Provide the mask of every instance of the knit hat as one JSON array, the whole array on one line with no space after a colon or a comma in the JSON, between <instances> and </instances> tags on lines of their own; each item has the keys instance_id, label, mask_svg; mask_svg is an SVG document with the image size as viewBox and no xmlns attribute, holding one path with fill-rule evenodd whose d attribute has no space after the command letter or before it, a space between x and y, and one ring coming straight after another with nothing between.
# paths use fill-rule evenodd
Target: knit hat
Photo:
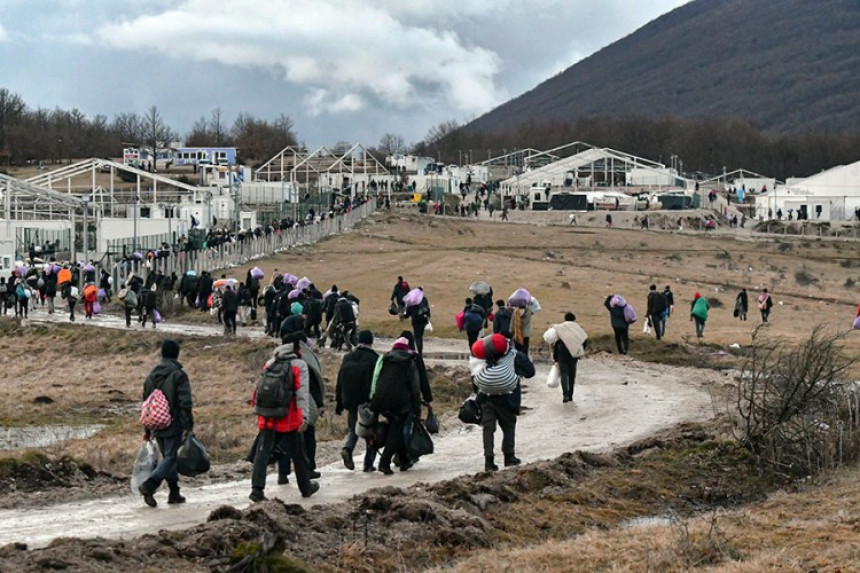
<instances>
[{"instance_id":1,"label":"knit hat","mask_svg":"<svg viewBox=\"0 0 860 573\"><path fill-rule=\"evenodd\" d=\"M394 341L392 346L392 350L409 350L408 340L404 337L400 337Z\"/></svg>"},{"instance_id":2,"label":"knit hat","mask_svg":"<svg viewBox=\"0 0 860 573\"><path fill-rule=\"evenodd\" d=\"M297 302L295 302L291 305L290 310L291 314L295 315L302 314L304 311L304 307L301 303Z\"/></svg>"},{"instance_id":3,"label":"knit hat","mask_svg":"<svg viewBox=\"0 0 860 573\"><path fill-rule=\"evenodd\" d=\"M374 340L372 332L369 330L361 330L358 334L358 343L364 345L371 346Z\"/></svg>"},{"instance_id":4,"label":"knit hat","mask_svg":"<svg viewBox=\"0 0 860 573\"><path fill-rule=\"evenodd\" d=\"M161 348L161 354L163 358L172 359L178 359L180 351L180 345L176 340L168 339L163 341Z\"/></svg>"},{"instance_id":5,"label":"knit hat","mask_svg":"<svg viewBox=\"0 0 860 573\"><path fill-rule=\"evenodd\" d=\"M496 333L478 340L471 347L472 354L476 357L482 359L490 359L504 355L507 351L508 347L508 341L502 334Z\"/></svg>"}]
</instances>

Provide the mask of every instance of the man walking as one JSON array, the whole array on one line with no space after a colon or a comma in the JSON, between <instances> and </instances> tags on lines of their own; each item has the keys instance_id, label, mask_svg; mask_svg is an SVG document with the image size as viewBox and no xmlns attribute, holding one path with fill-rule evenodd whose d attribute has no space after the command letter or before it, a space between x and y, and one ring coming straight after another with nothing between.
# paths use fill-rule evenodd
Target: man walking
<instances>
[{"instance_id":1,"label":"man walking","mask_svg":"<svg viewBox=\"0 0 860 573\"><path fill-rule=\"evenodd\" d=\"M151 507L157 506L154 494L163 481L167 482L169 490L168 504L181 504L187 500L180 493L178 482L178 462L177 453L182 443L184 434L193 432L192 396L188 377L178 360L180 349L178 341L168 339L163 342L161 348L161 362L153 369L144 382L143 393L144 402L154 391L159 390L168 401L172 423L164 429L145 432L145 439L149 440L154 435L162 455L162 459L151 476L140 485L138 489L147 505Z\"/></svg>"},{"instance_id":2,"label":"man walking","mask_svg":"<svg viewBox=\"0 0 860 573\"><path fill-rule=\"evenodd\" d=\"M361 330L358 335L358 344L355 350L345 355L338 374L336 389L336 407L335 414L340 415L345 409L347 413L347 432L344 444L341 452L344 464L347 469L354 470L353 451L358 441L358 437L355 431L358 416L357 412L360 405L369 401L374 370L379 356L372 348L373 342L373 333L368 330ZM365 472L375 471L373 465L376 457L377 449L367 442L363 468Z\"/></svg>"},{"instance_id":3,"label":"man walking","mask_svg":"<svg viewBox=\"0 0 860 573\"><path fill-rule=\"evenodd\" d=\"M649 293L647 299L647 314L655 333L657 341L661 339L663 335L663 314L667 307L666 297L662 293L657 291L656 285L652 284L649 288Z\"/></svg>"},{"instance_id":4,"label":"man walking","mask_svg":"<svg viewBox=\"0 0 860 573\"><path fill-rule=\"evenodd\" d=\"M555 340L551 344L553 360L558 365L561 377L561 386L563 393L563 403L572 402L577 369L578 360L583 356L587 342L587 334L576 322L576 316L568 311L564 316L564 322L551 326L544 335L544 339L548 341Z\"/></svg>"},{"instance_id":5,"label":"man walking","mask_svg":"<svg viewBox=\"0 0 860 573\"><path fill-rule=\"evenodd\" d=\"M254 458L251 482L252 490L249 497L253 503L266 500L265 493L267 465L277 444L289 452L294 465L299 489L303 497L311 497L319 488L319 483L310 480L310 471L303 435L308 427L310 412L309 373L307 363L298 356L299 341L304 338L304 333L293 333L282 338L283 344L275 349L272 358L265 364L263 376L274 378L286 385L286 405L278 404L274 406L268 402L269 396L259 396L260 383L251 401L258 418L259 433Z\"/></svg>"}]
</instances>

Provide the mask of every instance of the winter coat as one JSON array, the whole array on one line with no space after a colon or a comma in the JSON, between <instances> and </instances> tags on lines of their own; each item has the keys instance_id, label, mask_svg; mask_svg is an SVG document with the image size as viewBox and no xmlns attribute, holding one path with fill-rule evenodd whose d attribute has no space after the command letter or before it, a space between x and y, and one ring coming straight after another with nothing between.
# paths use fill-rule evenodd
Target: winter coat
<instances>
[{"instance_id":1,"label":"winter coat","mask_svg":"<svg viewBox=\"0 0 860 573\"><path fill-rule=\"evenodd\" d=\"M430 307L426 295L419 304L414 306L408 307L406 311L411 318L413 329L423 329L430 320Z\"/></svg>"},{"instance_id":2,"label":"winter coat","mask_svg":"<svg viewBox=\"0 0 860 573\"><path fill-rule=\"evenodd\" d=\"M410 290L408 282L404 281L398 281L395 285L392 291L391 300L397 302L397 304L402 305L403 303L403 298Z\"/></svg>"},{"instance_id":3,"label":"winter coat","mask_svg":"<svg viewBox=\"0 0 860 573\"><path fill-rule=\"evenodd\" d=\"M748 295L747 291L741 291L736 298L736 307L739 307L739 311L746 313L748 312L749 304L748 299Z\"/></svg>"},{"instance_id":4,"label":"winter coat","mask_svg":"<svg viewBox=\"0 0 860 573\"><path fill-rule=\"evenodd\" d=\"M405 415L410 410L419 416L421 403L419 374L413 354L404 350L392 350L378 359L381 363L375 385L375 391L371 399L371 405L374 411L384 414Z\"/></svg>"},{"instance_id":5,"label":"winter coat","mask_svg":"<svg viewBox=\"0 0 860 573\"><path fill-rule=\"evenodd\" d=\"M354 410L361 404L368 401L375 367L379 354L367 346L359 345L355 350L345 355L338 374L335 393L337 410Z\"/></svg>"},{"instance_id":6,"label":"winter coat","mask_svg":"<svg viewBox=\"0 0 860 573\"><path fill-rule=\"evenodd\" d=\"M563 346L569 356L573 358L583 357L585 348L587 345L587 334L578 323L571 321L566 321L549 327L556 332L555 333L558 340L552 345L553 349L553 356L554 360L558 360L558 353ZM548 337L545 333L544 338Z\"/></svg>"},{"instance_id":7,"label":"winter coat","mask_svg":"<svg viewBox=\"0 0 860 573\"><path fill-rule=\"evenodd\" d=\"M171 437L181 435L183 431L192 432L194 424L192 409L192 397L189 380L180 363L173 359L162 358L161 362L151 371L144 382L142 399L146 400L155 389L160 389L168 401L172 418L172 424L166 429L152 431L156 437Z\"/></svg>"},{"instance_id":8,"label":"winter coat","mask_svg":"<svg viewBox=\"0 0 860 573\"><path fill-rule=\"evenodd\" d=\"M147 311L151 312L156 310L157 302L157 295L156 291L148 290L144 290L141 294L141 304Z\"/></svg>"},{"instance_id":9,"label":"winter coat","mask_svg":"<svg viewBox=\"0 0 860 573\"><path fill-rule=\"evenodd\" d=\"M474 304L467 305L463 310L464 314L464 329L468 332L475 332L480 331L483 327L485 316L484 309L480 305Z\"/></svg>"},{"instance_id":10,"label":"winter coat","mask_svg":"<svg viewBox=\"0 0 860 573\"><path fill-rule=\"evenodd\" d=\"M314 426L321 410L324 406L324 398L326 394L325 382L320 363L318 358L309 345L304 342L299 342L299 357L304 360L308 367L309 377L309 412L308 423Z\"/></svg>"},{"instance_id":11,"label":"winter coat","mask_svg":"<svg viewBox=\"0 0 860 573\"><path fill-rule=\"evenodd\" d=\"M46 297L51 298L56 297L57 293L57 278L56 274L52 274L45 277L45 281L44 292Z\"/></svg>"},{"instance_id":12,"label":"winter coat","mask_svg":"<svg viewBox=\"0 0 860 573\"><path fill-rule=\"evenodd\" d=\"M302 423L309 422L310 411L309 396L309 371L307 363L298 357L294 349L294 345L290 343L276 348L271 359L264 365L264 371L276 360L289 360L293 373L293 396L290 402L287 413L284 417L275 419L258 416L258 429L269 429L279 433L285 433L298 430ZM255 403L256 394L252 398L252 407Z\"/></svg>"},{"instance_id":13,"label":"winter coat","mask_svg":"<svg viewBox=\"0 0 860 573\"><path fill-rule=\"evenodd\" d=\"M662 315L668 306L666 298L663 293L654 290L649 292L647 299L647 315Z\"/></svg>"},{"instance_id":14,"label":"winter coat","mask_svg":"<svg viewBox=\"0 0 860 573\"><path fill-rule=\"evenodd\" d=\"M511 326L512 312L510 308L504 307L496 311L493 320L493 333L511 332Z\"/></svg>"},{"instance_id":15,"label":"winter coat","mask_svg":"<svg viewBox=\"0 0 860 573\"><path fill-rule=\"evenodd\" d=\"M224 312L236 312L238 308L238 297L236 293L231 289L226 289L226 288L221 297L221 307Z\"/></svg>"},{"instance_id":16,"label":"winter coat","mask_svg":"<svg viewBox=\"0 0 860 573\"><path fill-rule=\"evenodd\" d=\"M624 306L611 307L610 302L613 295L609 295L605 300L604 304L610 314L611 324L612 328L617 329L627 329L629 326L624 315Z\"/></svg>"}]
</instances>

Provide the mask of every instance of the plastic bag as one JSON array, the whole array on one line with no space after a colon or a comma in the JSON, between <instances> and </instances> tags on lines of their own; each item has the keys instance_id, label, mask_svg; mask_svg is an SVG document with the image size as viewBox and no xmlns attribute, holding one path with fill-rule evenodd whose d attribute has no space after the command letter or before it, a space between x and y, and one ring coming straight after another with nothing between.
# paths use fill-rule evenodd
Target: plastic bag
<instances>
[{"instance_id":1,"label":"plastic bag","mask_svg":"<svg viewBox=\"0 0 860 573\"><path fill-rule=\"evenodd\" d=\"M423 290L416 288L409 291L403 298L404 305L408 307L415 306L419 305L423 300L424 296Z\"/></svg>"},{"instance_id":2,"label":"plastic bag","mask_svg":"<svg viewBox=\"0 0 860 573\"><path fill-rule=\"evenodd\" d=\"M643 333L646 334L650 334L651 330L651 323L650 318L649 316L644 323L643 328Z\"/></svg>"},{"instance_id":3,"label":"plastic bag","mask_svg":"<svg viewBox=\"0 0 860 573\"><path fill-rule=\"evenodd\" d=\"M465 325L465 315L464 311L461 311L455 315L455 323L459 331L462 331Z\"/></svg>"},{"instance_id":4,"label":"plastic bag","mask_svg":"<svg viewBox=\"0 0 860 573\"><path fill-rule=\"evenodd\" d=\"M558 363L554 363L551 368L548 374L546 384L548 388L555 388L559 386L561 377L560 370Z\"/></svg>"},{"instance_id":5,"label":"plastic bag","mask_svg":"<svg viewBox=\"0 0 860 573\"><path fill-rule=\"evenodd\" d=\"M425 327L425 332L433 332L433 327L432 322L428 321L428 322Z\"/></svg>"},{"instance_id":6,"label":"plastic bag","mask_svg":"<svg viewBox=\"0 0 860 573\"><path fill-rule=\"evenodd\" d=\"M178 463L178 471L180 475L191 477L208 472L210 468L210 460L209 455L202 443L191 433L188 433L187 437L177 453Z\"/></svg>"},{"instance_id":7,"label":"plastic bag","mask_svg":"<svg viewBox=\"0 0 860 573\"><path fill-rule=\"evenodd\" d=\"M99 302L95 301L93 304L93 314L100 314L101 312L101 306Z\"/></svg>"},{"instance_id":8,"label":"plastic bag","mask_svg":"<svg viewBox=\"0 0 860 573\"><path fill-rule=\"evenodd\" d=\"M459 410L458 415L459 420L464 423L480 425L482 414L480 406L478 403L476 394L472 394L463 402Z\"/></svg>"},{"instance_id":9,"label":"plastic bag","mask_svg":"<svg viewBox=\"0 0 860 573\"><path fill-rule=\"evenodd\" d=\"M357 411L357 422L355 428L356 434L361 438L365 438L365 439L373 437L373 429L378 423L378 415L371 407L369 402L360 404Z\"/></svg>"},{"instance_id":10,"label":"plastic bag","mask_svg":"<svg viewBox=\"0 0 860 573\"><path fill-rule=\"evenodd\" d=\"M144 440L137 454L133 465L131 477L131 490L134 495L139 495L139 486L151 476L161 458L159 448L154 440Z\"/></svg>"},{"instance_id":11,"label":"plastic bag","mask_svg":"<svg viewBox=\"0 0 860 573\"><path fill-rule=\"evenodd\" d=\"M156 323L160 323L162 322L162 318L160 314L157 310L154 310L154 316Z\"/></svg>"},{"instance_id":12,"label":"plastic bag","mask_svg":"<svg viewBox=\"0 0 860 573\"><path fill-rule=\"evenodd\" d=\"M407 450L411 458L416 459L422 456L434 453L434 445L431 436L420 420L416 419L413 423L412 431L407 446Z\"/></svg>"},{"instance_id":13,"label":"plastic bag","mask_svg":"<svg viewBox=\"0 0 860 573\"><path fill-rule=\"evenodd\" d=\"M550 327L543 335L543 340L551 346L555 344L559 339L557 331L554 327Z\"/></svg>"},{"instance_id":14,"label":"plastic bag","mask_svg":"<svg viewBox=\"0 0 860 573\"><path fill-rule=\"evenodd\" d=\"M533 313L537 313L541 311L543 309L542 308L539 302L536 298L532 296L529 302L528 308L529 307Z\"/></svg>"},{"instance_id":15,"label":"plastic bag","mask_svg":"<svg viewBox=\"0 0 860 573\"><path fill-rule=\"evenodd\" d=\"M860 315L858 315L854 320L853 325L853 329L860 329Z\"/></svg>"},{"instance_id":16,"label":"plastic bag","mask_svg":"<svg viewBox=\"0 0 860 573\"><path fill-rule=\"evenodd\" d=\"M438 419L433 410L431 406L427 406L427 410L428 410L426 419L424 423L425 427L430 434L439 434L439 423Z\"/></svg>"},{"instance_id":17,"label":"plastic bag","mask_svg":"<svg viewBox=\"0 0 860 573\"><path fill-rule=\"evenodd\" d=\"M389 307L388 311L390 315L398 315L400 311L396 303L392 302Z\"/></svg>"},{"instance_id":18,"label":"plastic bag","mask_svg":"<svg viewBox=\"0 0 860 573\"><path fill-rule=\"evenodd\" d=\"M514 307L523 308L527 307L530 303L532 298L530 292L523 288L515 290L508 299L508 305Z\"/></svg>"}]
</instances>

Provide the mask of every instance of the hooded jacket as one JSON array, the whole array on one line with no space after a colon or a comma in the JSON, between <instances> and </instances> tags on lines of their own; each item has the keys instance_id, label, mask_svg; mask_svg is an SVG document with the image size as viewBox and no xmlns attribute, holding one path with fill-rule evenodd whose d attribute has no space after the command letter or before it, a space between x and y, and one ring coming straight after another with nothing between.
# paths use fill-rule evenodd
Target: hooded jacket
<instances>
[{"instance_id":1,"label":"hooded jacket","mask_svg":"<svg viewBox=\"0 0 860 573\"><path fill-rule=\"evenodd\" d=\"M613 295L609 295L605 300L604 306L606 307L610 314L611 326L616 329L626 329L630 327L624 315L624 306L611 306L610 302L612 299Z\"/></svg>"},{"instance_id":2,"label":"hooded jacket","mask_svg":"<svg viewBox=\"0 0 860 573\"><path fill-rule=\"evenodd\" d=\"M180 363L174 359L162 358L161 362L151 371L144 383L142 400L146 400L156 388L162 391L169 403L172 423L167 429L153 431L154 437L169 437L181 435L183 431L193 432L192 397L189 380Z\"/></svg>"},{"instance_id":3,"label":"hooded jacket","mask_svg":"<svg viewBox=\"0 0 860 573\"><path fill-rule=\"evenodd\" d=\"M309 371L307 363L298 357L294 349L294 345L290 343L277 347L273 353L273 357L264 366L265 370L276 360L289 360L293 373L293 395L286 415L282 418L275 419L258 416L258 429L270 429L280 433L294 432L305 422L309 422L310 415L309 392ZM252 400L252 407L256 402L256 389Z\"/></svg>"},{"instance_id":4,"label":"hooded jacket","mask_svg":"<svg viewBox=\"0 0 860 573\"><path fill-rule=\"evenodd\" d=\"M379 359L381 363L371 399L371 404L374 411L385 414L403 415L411 411L420 415L421 400L419 374L413 355L407 350L396 349L388 352Z\"/></svg>"}]
</instances>

